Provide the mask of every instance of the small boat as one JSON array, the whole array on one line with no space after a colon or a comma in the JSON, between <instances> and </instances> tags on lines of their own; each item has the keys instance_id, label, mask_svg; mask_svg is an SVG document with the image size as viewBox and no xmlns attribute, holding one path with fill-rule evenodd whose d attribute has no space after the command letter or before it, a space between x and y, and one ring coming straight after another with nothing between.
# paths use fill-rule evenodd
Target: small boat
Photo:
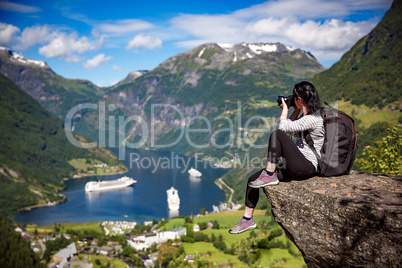
<instances>
[{"instance_id":1,"label":"small boat","mask_svg":"<svg viewBox=\"0 0 402 268\"><path fill-rule=\"evenodd\" d=\"M88 192L98 191L109 190L124 188L129 186L137 182L137 181L130 178L126 176L120 178L115 180L99 181L91 181L86 183L85 187L85 191Z\"/></svg>"},{"instance_id":2,"label":"small boat","mask_svg":"<svg viewBox=\"0 0 402 268\"><path fill-rule=\"evenodd\" d=\"M179 199L178 191L173 187L172 187L166 191L167 193L167 198L168 206L169 210L179 210L180 204L180 197Z\"/></svg>"},{"instance_id":3,"label":"small boat","mask_svg":"<svg viewBox=\"0 0 402 268\"><path fill-rule=\"evenodd\" d=\"M192 168L187 172L192 176L195 177L201 177L202 175L202 173L196 169Z\"/></svg>"}]
</instances>

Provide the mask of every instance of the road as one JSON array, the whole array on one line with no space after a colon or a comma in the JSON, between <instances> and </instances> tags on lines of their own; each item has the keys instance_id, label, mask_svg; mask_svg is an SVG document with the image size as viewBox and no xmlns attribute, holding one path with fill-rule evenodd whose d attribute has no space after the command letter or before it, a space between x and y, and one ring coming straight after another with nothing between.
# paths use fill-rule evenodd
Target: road
<instances>
[{"instance_id":1,"label":"road","mask_svg":"<svg viewBox=\"0 0 402 268\"><path fill-rule=\"evenodd\" d=\"M222 179L223 178L220 178L218 179L221 184L228 188L231 192L228 202L232 207L232 209L235 205L232 201L232 197L234 193L234 190L225 183Z\"/></svg>"},{"instance_id":2,"label":"road","mask_svg":"<svg viewBox=\"0 0 402 268\"><path fill-rule=\"evenodd\" d=\"M40 257L42 260L45 250L46 252L46 246L44 242L43 243L43 239L38 239L38 241L42 249L41 257Z\"/></svg>"}]
</instances>

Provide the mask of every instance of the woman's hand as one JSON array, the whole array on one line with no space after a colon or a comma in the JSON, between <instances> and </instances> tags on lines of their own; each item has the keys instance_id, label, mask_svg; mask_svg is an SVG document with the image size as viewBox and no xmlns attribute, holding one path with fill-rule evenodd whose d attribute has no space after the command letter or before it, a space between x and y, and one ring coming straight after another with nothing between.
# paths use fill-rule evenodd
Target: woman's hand
<instances>
[{"instance_id":1,"label":"woman's hand","mask_svg":"<svg viewBox=\"0 0 402 268\"><path fill-rule=\"evenodd\" d=\"M284 98L282 98L282 104L280 106L282 109L281 118L280 116L280 121L285 120L287 120L288 110L288 108L284 100Z\"/></svg>"},{"instance_id":2,"label":"woman's hand","mask_svg":"<svg viewBox=\"0 0 402 268\"><path fill-rule=\"evenodd\" d=\"M284 98L281 98L282 102L283 103L279 106L283 109L287 109L288 111L288 108L285 102Z\"/></svg>"}]
</instances>

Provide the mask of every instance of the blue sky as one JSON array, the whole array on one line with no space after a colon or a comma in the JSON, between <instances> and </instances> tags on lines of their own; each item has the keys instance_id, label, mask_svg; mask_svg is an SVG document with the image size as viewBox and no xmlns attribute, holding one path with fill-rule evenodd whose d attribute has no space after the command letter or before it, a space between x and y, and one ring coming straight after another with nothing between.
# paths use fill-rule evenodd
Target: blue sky
<instances>
[{"instance_id":1,"label":"blue sky","mask_svg":"<svg viewBox=\"0 0 402 268\"><path fill-rule=\"evenodd\" d=\"M324 66L329 67L334 63L360 39L374 28L392 4L392 0L313 0L225 1L210 0L196 1L118 1L80 0L24 1L0 1L0 45L11 49L30 59L46 61L55 72L63 77L77 79L86 79L100 86L109 86L123 79L130 71L151 70L170 57L206 42L227 43L280 42L286 45L311 52Z\"/></svg>"}]
</instances>

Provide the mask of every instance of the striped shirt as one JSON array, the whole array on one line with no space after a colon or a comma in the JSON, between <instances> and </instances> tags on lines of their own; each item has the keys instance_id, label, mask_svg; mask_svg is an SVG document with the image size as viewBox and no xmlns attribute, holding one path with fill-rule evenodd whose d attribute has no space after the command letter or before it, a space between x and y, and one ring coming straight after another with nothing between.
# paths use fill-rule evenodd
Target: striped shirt
<instances>
[{"instance_id":1,"label":"striped shirt","mask_svg":"<svg viewBox=\"0 0 402 268\"><path fill-rule=\"evenodd\" d=\"M312 115L307 115L293 121L289 119L280 121L279 125L279 129L287 133L292 133L296 139L296 144L299 149L306 159L310 161L314 166L317 170L317 159L315 155L312 150L303 136L303 131L308 130L314 143L314 147L319 155L324 141L324 134L325 136L323 121L322 117L318 114L314 114Z\"/></svg>"}]
</instances>

